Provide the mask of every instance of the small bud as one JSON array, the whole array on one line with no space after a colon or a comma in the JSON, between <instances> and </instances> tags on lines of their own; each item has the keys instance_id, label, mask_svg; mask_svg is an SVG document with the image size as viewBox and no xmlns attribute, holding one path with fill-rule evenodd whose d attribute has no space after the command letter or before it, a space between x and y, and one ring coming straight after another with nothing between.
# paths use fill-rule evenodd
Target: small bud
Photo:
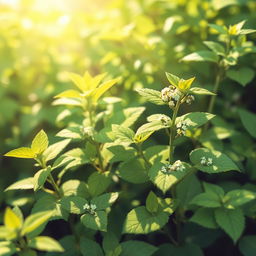
<instances>
[{"instance_id":1,"label":"small bud","mask_svg":"<svg viewBox=\"0 0 256 256\"><path fill-rule=\"evenodd\" d=\"M212 166L213 164L213 159L211 158L201 157L200 161L201 159L200 163L201 165L208 166Z\"/></svg>"},{"instance_id":2,"label":"small bud","mask_svg":"<svg viewBox=\"0 0 256 256\"><path fill-rule=\"evenodd\" d=\"M193 95L188 95L185 100L186 103L190 105L195 99Z\"/></svg>"}]
</instances>

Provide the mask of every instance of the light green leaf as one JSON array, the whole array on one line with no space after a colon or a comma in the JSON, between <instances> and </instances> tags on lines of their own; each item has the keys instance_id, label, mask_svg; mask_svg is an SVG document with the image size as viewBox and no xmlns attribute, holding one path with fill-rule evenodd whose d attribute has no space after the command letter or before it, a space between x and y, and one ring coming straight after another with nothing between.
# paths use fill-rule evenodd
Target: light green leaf
<instances>
[{"instance_id":1,"label":"light green leaf","mask_svg":"<svg viewBox=\"0 0 256 256\"><path fill-rule=\"evenodd\" d=\"M1 241L0 244L0 255L3 256L9 256L13 255L16 251L16 247L15 244L10 241Z\"/></svg>"},{"instance_id":2,"label":"light green leaf","mask_svg":"<svg viewBox=\"0 0 256 256\"><path fill-rule=\"evenodd\" d=\"M152 121L148 123L144 124L138 128L137 132L136 130L136 135L134 136L139 136L139 135L147 133L151 133L151 134L156 131L161 129L165 129L170 127L170 123L171 123L170 121L166 123L164 123L160 120L154 120L156 121Z\"/></svg>"},{"instance_id":3,"label":"light green leaf","mask_svg":"<svg viewBox=\"0 0 256 256\"><path fill-rule=\"evenodd\" d=\"M254 33L256 32L256 30L252 29L241 29L239 34L241 35L245 35L249 34Z\"/></svg>"},{"instance_id":4,"label":"light green leaf","mask_svg":"<svg viewBox=\"0 0 256 256\"><path fill-rule=\"evenodd\" d=\"M36 154L31 148L25 147L20 147L22 148L15 149L10 151L4 155L4 156L20 158L35 158Z\"/></svg>"},{"instance_id":5,"label":"light green leaf","mask_svg":"<svg viewBox=\"0 0 256 256\"><path fill-rule=\"evenodd\" d=\"M96 207L97 211L100 210L104 210L108 207L109 207L116 201L118 197L118 193L116 192L112 192L114 193L106 193L94 198L91 200L91 204L95 204L97 208Z\"/></svg>"},{"instance_id":6,"label":"light green leaf","mask_svg":"<svg viewBox=\"0 0 256 256\"><path fill-rule=\"evenodd\" d=\"M122 252L120 256L150 256L154 254L158 249L158 248L152 245L142 241L131 240L129 241L121 242Z\"/></svg>"},{"instance_id":7,"label":"light green leaf","mask_svg":"<svg viewBox=\"0 0 256 256\"><path fill-rule=\"evenodd\" d=\"M145 167L145 163L143 159L134 158L120 164L118 168L117 173L121 178L127 181L135 184L139 184L147 182L149 179L147 173L147 171Z\"/></svg>"},{"instance_id":8,"label":"light green leaf","mask_svg":"<svg viewBox=\"0 0 256 256\"><path fill-rule=\"evenodd\" d=\"M104 238L102 244L104 251L106 256L119 256L122 250L121 246L119 245L119 241L116 235L112 232L108 232L104 234Z\"/></svg>"},{"instance_id":9,"label":"light green leaf","mask_svg":"<svg viewBox=\"0 0 256 256\"><path fill-rule=\"evenodd\" d=\"M49 167L47 167L47 168L39 170L34 176L33 179L34 187L34 191L36 191L42 188L48 177L51 172L51 168Z\"/></svg>"},{"instance_id":10,"label":"light green leaf","mask_svg":"<svg viewBox=\"0 0 256 256\"><path fill-rule=\"evenodd\" d=\"M59 142L55 143L51 145L45 150L43 154L45 158L46 163L47 162L55 158L70 142L72 140L68 139L64 139L66 140L63 140Z\"/></svg>"},{"instance_id":11,"label":"light green leaf","mask_svg":"<svg viewBox=\"0 0 256 256\"><path fill-rule=\"evenodd\" d=\"M168 80L170 84L176 87L178 87L179 82L181 79L179 77L167 72L165 73Z\"/></svg>"},{"instance_id":12,"label":"light green leaf","mask_svg":"<svg viewBox=\"0 0 256 256\"><path fill-rule=\"evenodd\" d=\"M37 154L40 154L44 152L48 146L49 140L48 142L48 137L44 131L45 130L41 130L34 138L31 145L31 149Z\"/></svg>"},{"instance_id":13,"label":"light green leaf","mask_svg":"<svg viewBox=\"0 0 256 256\"><path fill-rule=\"evenodd\" d=\"M107 231L107 213L103 211L96 211L94 215L92 214L85 214L81 216L81 222L87 227L94 230L105 231Z\"/></svg>"},{"instance_id":14,"label":"light green leaf","mask_svg":"<svg viewBox=\"0 0 256 256\"><path fill-rule=\"evenodd\" d=\"M3 219L5 227L9 229L20 229L22 225L22 221L15 213L11 208L7 207L4 214L4 221Z\"/></svg>"},{"instance_id":15,"label":"light green leaf","mask_svg":"<svg viewBox=\"0 0 256 256\"><path fill-rule=\"evenodd\" d=\"M233 80L244 86L251 82L255 75L255 73L253 69L246 67L242 67L238 69L229 69L227 72L227 77L228 77Z\"/></svg>"},{"instance_id":16,"label":"light green leaf","mask_svg":"<svg viewBox=\"0 0 256 256\"><path fill-rule=\"evenodd\" d=\"M64 196L68 197L69 196L79 196L87 199L89 197L89 193L87 185L85 182L78 180L69 180L65 182L64 182L61 187L61 192Z\"/></svg>"},{"instance_id":17,"label":"light green leaf","mask_svg":"<svg viewBox=\"0 0 256 256\"><path fill-rule=\"evenodd\" d=\"M88 203L87 200L81 197L77 196L66 196L68 197L63 197L60 201L61 207L62 207L69 212L75 214L81 214L85 212L84 207L84 205Z\"/></svg>"},{"instance_id":18,"label":"light green leaf","mask_svg":"<svg viewBox=\"0 0 256 256\"><path fill-rule=\"evenodd\" d=\"M83 77L77 74L73 73L69 72L71 73L67 73L67 74L69 78L77 87L79 89L83 92L84 92L88 89L87 88L85 84L85 82L83 78Z\"/></svg>"},{"instance_id":19,"label":"light green leaf","mask_svg":"<svg viewBox=\"0 0 256 256\"><path fill-rule=\"evenodd\" d=\"M216 221L221 228L231 237L234 242L235 243L241 235L244 229L245 223L245 219L242 210L238 208L233 210L222 208L220 208L215 210L215 215Z\"/></svg>"},{"instance_id":20,"label":"light green leaf","mask_svg":"<svg viewBox=\"0 0 256 256\"><path fill-rule=\"evenodd\" d=\"M217 54L218 55L225 56L225 48L219 43L212 41L204 41L203 43L211 50Z\"/></svg>"},{"instance_id":21,"label":"light green leaf","mask_svg":"<svg viewBox=\"0 0 256 256\"><path fill-rule=\"evenodd\" d=\"M195 167L201 171L209 173L217 173L229 171L234 170L239 171L239 169L235 163L227 156L223 153L216 151L204 148L200 148L193 150L190 154L190 158L191 162L195 165ZM211 158L212 160L212 165L208 166L206 165L202 165L201 162L202 157L205 157L206 159Z\"/></svg>"},{"instance_id":22,"label":"light green leaf","mask_svg":"<svg viewBox=\"0 0 256 256\"><path fill-rule=\"evenodd\" d=\"M221 34L227 34L227 32L228 32L226 27L225 26L221 26L216 24L208 24L210 28L214 29L215 30Z\"/></svg>"},{"instance_id":23,"label":"light green leaf","mask_svg":"<svg viewBox=\"0 0 256 256\"><path fill-rule=\"evenodd\" d=\"M125 222L124 226L123 233L141 234L145 234L161 229L168 221L168 214L162 211L160 211L157 213L153 214L147 211L147 210L145 206L140 206L130 211L127 216Z\"/></svg>"},{"instance_id":24,"label":"light green leaf","mask_svg":"<svg viewBox=\"0 0 256 256\"><path fill-rule=\"evenodd\" d=\"M165 104L161 98L161 92L159 91L147 88L143 88L141 89L137 89L136 91L146 100L157 105L165 105Z\"/></svg>"},{"instance_id":25,"label":"light green leaf","mask_svg":"<svg viewBox=\"0 0 256 256\"><path fill-rule=\"evenodd\" d=\"M238 112L243 125L247 131L252 137L256 138L256 128L255 130L256 124L256 114L254 114L244 109L240 109Z\"/></svg>"},{"instance_id":26,"label":"light green leaf","mask_svg":"<svg viewBox=\"0 0 256 256\"><path fill-rule=\"evenodd\" d=\"M190 87L189 93L197 95L216 95L216 94L204 88L198 87L192 87L191 89Z\"/></svg>"},{"instance_id":27,"label":"light green leaf","mask_svg":"<svg viewBox=\"0 0 256 256\"><path fill-rule=\"evenodd\" d=\"M154 213L158 211L158 199L154 192L150 191L150 192L147 197L146 202L146 208L149 212Z\"/></svg>"},{"instance_id":28,"label":"light green leaf","mask_svg":"<svg viewBox=\"0 0 256 256\"><path fill-rule=\"evenodd\" d=\"M180 60L187 62L193 61L196 62L203 62L205 61L217 63L218 61L218 57L216 53L209 51L200 51L192 53L188 55L187 55Z\"/></svg>"},{"instance_id":29,"label":"light green leaf","mask_svg":"<svg viewBox=\"0 0 256 256\"><path fill-rule=\"evenodd\" d=\"M190 221L194 222L204 227L208 228L212 228L214 229L218 227L214 216L214 212L209 208L199 208L190 219Z\"/></svg>"},{"instance_id":30,"label":"light green leaf","mask_svg":"<svg viewBox=\"0 0 256 256\"><path fill-rule=\"evenodd\" d=\"M104 256L103 252L99 244L92 240L82 237L80 240L80 246L81 252L83 256Z\"/></svg>"},{"instance_id":31,"label":"light green leaf","mask_svg":"<svg viewBox=\"0 0 256 256\"><path fill-rule=\"evenodd\" d=\"M26 218L22 229L22 235L27 235L32 232L40 226L45 223L52 217L53 213L53 211L43 211L41 212L40 212L33 214Z\"/></svg>"},{"instance_id":32,"label":"light green leaf","mask_svg":"<svg viewBox=\"0 0 256 256\"><path fill-rule=\"evenodd\" d=\"M218 194L208 192L204 192L204 193L199 194L194 197L191 201L190 203L193 204L204 207L209 208L214 208L221 207L222 203L221 199L223 199L217 195Z\"/></svg>"},{"instance_id":33,"label":"light green leaf","mask_svg":"<svg viewBox=\"0 0 256 256\"><path fill-rule=\"evenodd\" d=\"M81 95L79 91L75 90L66 90L62 92L55 96L53 97L56 98L64 98L62 97L67 98L81 98Z\"/></svg>"},{"instance_id":34,"label":"light green leaf","mask_svg":"<svg viewBox=\"0 0 256 256\"><path fill-rule=\"evenodd\" d=\"M223 189L221 189L223 188L219 186L214 184L203 182L203 186L206 193L213 193L217 195L221 198L223 198L225 193Z\"/></svg>"},{"instance_id":35,"label":"light green leaf","mask_svg":"<svg viewBox=\"0 0 256 256\"><path fill-rule=\"evenodd\" d=\"M5 191L13 190L24 189L33 189L34 187L34 183L33 181L35 180L31 177L27 178L26 178L16 182L6 188Z\"/></svg>"},{"instance_id":36,"label":"light green leaf","mask_svg":"<svg viewBox=\"0 0 256 256\"><path fill-rule=\"evenodd\" d=\"M164 165L163 164L158 162L151 167L148 174L150 178L150 179L159 189L165 193L177 182L185 176L188 171L189 173L190 168L191 167L187 164L183 162L185 169L181 171L174 171L168 174L162 172L161 169Z\"/></svg>"},{"instance_id":37,"label":"light green leaf","mask_svg":"<svg viewBox=\"0 0 256 256\"><path fill-rule=\"evenodd\" d=\"M253 192L247 190L237 189L228 192L223 199L224 203L224 206L229 209L233 209L247 203L248 202L255 199L256 198L256 194Z\"/></svg>"},{"instance_id":38,"label":"light green leaf","mask_svg":"<svg viewBox=\"0 0 256 256\"><path fill-rule=\"evenodd\" d=\"M133 138L135 134L130 128L120 125L112 125L112 130L116 139L116 141L122 143L122 142L127 143L133 143Z\"/></svg>"},{"instance_id":39,"label":"light green leaf","mask_svg":"<svg viewBox=\"0 0 256 256\"><path fill-rule=\"evenodd\" d=\"M28 242L28 246L35 249L43 251L54 252L63 252L64 250L62 246L54 239L50 237L44 236L39 236L34 238L33 238Z\"/></svg>"}]
</instances>

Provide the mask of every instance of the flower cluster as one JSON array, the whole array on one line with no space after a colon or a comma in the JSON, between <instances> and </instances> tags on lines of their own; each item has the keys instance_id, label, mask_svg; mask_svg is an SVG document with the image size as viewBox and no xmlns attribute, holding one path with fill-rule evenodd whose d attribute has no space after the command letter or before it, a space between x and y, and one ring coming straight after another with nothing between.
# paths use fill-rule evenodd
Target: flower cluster
<instances>
[{"instance_id":1,"label":"flower cluster","mask_svg":"<svg viewBox=\"0 0 256 256\"><path fill-rule=\"evenodd\" d=\"M84 210L87 210L85 211L92 215L95 215L95 212L96 208L97 208L95 204L88 204L86 203L83 207Z\"/></svg>"},{"instance_id":2,"label":"flower cluster","mask_svg":"<svg viewBox=\"0 0 256 256\"><path fill-rule=\"evenodd\" d=\"M165 174L169 174L174 171L182 171L186 168L185 167L181 161L179 160L178 160L173 164L168 164L164 166L162 166L161 171L161 172Z\"/></svg>"},{"instance_id":3,"label":"flower cluster","mask_svg":"<svg viewBox=\"0 0 256 256\"><path fill-rule=\"evenodd\" d=\"M213 159L211 158L201 157L201 159L200 160L202 161L200 161L201 165L208 166L212 166L213 162Z\"/></svg>"},{"instance_id":4,"label":"flower cluster","mask_svg":"<svg viewBox=\"0 0 256 256\"><path fill-rule=\"evenodd\" d=\"M164 102L168 103L169 107L172 108L174 107L176 103L182 96L182 92L175 87L173 86L168 86L170 87L165 87L165 88L161 90L161 97Z\"/></svg>"},{"instance_id":5,"label":"flower cluster","mask_svg":"<svg viewBox=\"0 0 256 256\"><path fill-rule=\"evenodd\" d=\"M94 131L93 127L89 126L90 127L82 127L81 130L82 132L85 137L92 137L94 135Z\"/></svg>"},{"instance_id":6,"label":"flower cluster","mask_svg":"<svg viewBox=\"0 0 256 256\"><path fill-rule=\"evenodd\" d=\"M186 131L187 130L189 125L187 121L185 120L181 120L183 121L178 122L176 126L177 128L177 135L180 136L185 135Z\"/></svg>"},{"instance_id":7,"label":"flower cluster","mask_svg":"<svg viewBox=\"0 0 256 256\"><path fill-rule=\"evenodd\" d=\"M165 126L168 126L170 122L171 119L168 117L164 115L163 114L160 118L161 123Z\"/></svg>"},{"instance_id":8,"label":"flower cluster","mask_svg":"<svg viewBox=\"0 0 256 256\"><path fill-rule=\"evenodd\" d=\"M196 98L192 95L187 95L185 98L185 102L190 105L191 103L192 105L192 103L195 99Z\"/></svg>"}]
</instances>

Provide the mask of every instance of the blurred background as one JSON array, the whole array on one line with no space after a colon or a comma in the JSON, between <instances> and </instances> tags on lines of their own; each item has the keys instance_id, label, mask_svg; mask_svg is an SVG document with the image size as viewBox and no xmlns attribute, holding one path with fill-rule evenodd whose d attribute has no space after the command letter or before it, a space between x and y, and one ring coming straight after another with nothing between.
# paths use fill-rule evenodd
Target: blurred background
<instances>
[{"instance_id":1,"label":"blurred background","mask_svg":"<svg viewBox=\"0 0 256 256\"><path fill-rule=\"evenodd\" d=\"M237 23L243 20L247 20L245 27L256 29L256 0L146 0L20 0L0 0L0 170L1 174L0 187L0 192L13 182L29 176L33 173L33 164L31 160L9 159L4 158L3 154L16 147L28 145L36 133L42 128L48 133L51 143L55 140L54 136L59 130L67 125L68 114L61 114L66 107L53 105L53 96L64 90L72 87L65 74L66 70L82 74L87 70L94 75L100 73L107 72L110 79L122 75L122 84L111 90L111 94L124 98L124 106L140 106L140 99L134 91L135 88L146 87L159 90L167 84L164 72L167 71L185 78L196 75L196 84L211 89L214 80L213 63L184 63L179 61L182 57L194 51L206 49L202 42L204 40L213 40L217 39L217 34L209 28L208 23L224 24L228 25ZM254 78L245 88L234 81L225 80L217 104L216 111L230 119L235 118L236 107L243 107L256 112ZM11 192L7 194L0 193L1 208L5 208L5 203L22 206L32 199L28 196L20 197L14 196ZM256 68L256 48L252 46L250 54L239 60L239 65L246 66L252 70ZM202 98L193 106L194 110L206 111L207 98ZM155 113L158 108L150 104L147 107L149 113ZM252 34L247 37L251 42L256 41L256 35Z\"/></svg>"}]
</instances>

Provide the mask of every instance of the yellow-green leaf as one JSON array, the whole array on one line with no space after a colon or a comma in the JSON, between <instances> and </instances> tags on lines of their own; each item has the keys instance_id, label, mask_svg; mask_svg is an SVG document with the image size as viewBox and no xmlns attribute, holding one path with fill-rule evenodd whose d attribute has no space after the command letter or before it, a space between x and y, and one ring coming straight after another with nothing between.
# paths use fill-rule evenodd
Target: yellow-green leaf
<instances>
[{"instance_id":1,"label":"yellow-green leaf","mask_svg":"<svg viewBox=\"0 0 256 256\"><path fill-rule=\"evenodd\" d=\"M60 93L53 98L64 98L62 97L69 98L81 98L81 95L79 91L75 90L65 90L67 91L62 91L64 92Z\"/></svg>"},{"instance_id":2,"label":"yellow-green leaf","mask_svg":"<svg viewBox=\"0 0 256 256\"><path fill-rule=\"evenodd\" d=\"M34 137L34 138L31 145L31 149L37 154L39 154L45 151L48 146L48 137L46 133L42 130Z\"/></svg>"},{"instance_id":3,"label":"yellow-green leaf","mask_svg":"<svg viewBox=\"0 0 256 256\"><path fill-rule=\"evenodd\" d=\"M12 229L17 229L21 228L22 224L22 222L20 218L8 207L7 207L5 211L4 218L4 223L5 227Z\"/></svg>"},{"instance_id":4,"label":"yellow-green leaf","mask_svg":"<svg viewBox=\"0 0 256 256\"><path fill-rule=\"evenodd\" d=\"M148 132L144 132L139 134L135 134L134 138L133 139L135 143L141 143L148 139L152 134L153 133L155 132L153 131L146 131Z\"/></svg>"},{"instance_id":5,"label":"yellow-green leaf","mask_svg":"<svg viewBox=\"0 0 256 256\"><path fill-rule=\"evenodd\" d=\"M108 90L121 79L119 78L115 78L117 79L113 79L106 82L102 84L97 88L94 90L93 95L93 99L95 103L107 90Z\"/></svg>"},{"instance_id":6,"label":"yellow-green leaf","mask_svg":"<svg viewBox=\"0 0 256 256\"><path fill-rule=\"evenodd\" d=\"M5 154L5 156L11 157L24 158L34 158L35 156L35 152L30 148L26 147L22 147L17 149L12 150Z\"/></svg>"},{"instance_id":7,"label":"yellow-green leaf","mask_svg":"<svg viewBox=\"0 0 256 256\"><path fill-rule=\"evenodd\" d=\"M186 90L190 89L191 85L193 82L195 78L194 76L193 78L187 79L189 80L185 80L181 79L178 84L178 88L182 91L188 91Z\"/></svg>"},{"instance_id":8,"label":"yellow-green leaf","mask_svg":"<svg viewBox=\"0 0 256 256\"><path fill-rule=\"evenodd\" d=\"M85 81L83 77L77 74L73 73L68 73L68 76L69 78L77 87L79 89L83 92L86 91L87 87L86 89Z\"/></svg>"}]
</instances>

